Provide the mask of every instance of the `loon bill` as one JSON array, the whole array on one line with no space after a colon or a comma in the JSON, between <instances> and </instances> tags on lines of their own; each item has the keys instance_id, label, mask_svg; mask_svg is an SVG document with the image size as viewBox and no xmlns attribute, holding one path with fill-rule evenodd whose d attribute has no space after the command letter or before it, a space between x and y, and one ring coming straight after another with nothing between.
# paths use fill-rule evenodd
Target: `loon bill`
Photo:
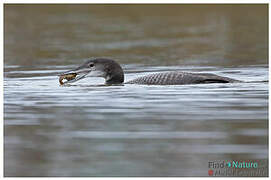
<instances>
[{"instance_id":1,"label":"loon bill","mask_svg":"<svg viewBox=\"0 0 271 180\"><path fill-rule=\"evenodd\" d=\"M101 58L97 58L86 61L84 64L76 68L60 74L59 77L59 81L61 85L74 82L87 77L101 77L105 78L105 83L109 85L116 84L122 84L124 81L124 75L123 70L119 64L115 61L111 59ZM158 85L178 85L191 84L214 83L226 83L241 82L241 81L233 79L226 77L224 77L209 73L192 73L176 71L167 72L152 74L137 78L130 81L124 83L127 84L135 84Z\"/></svg>"}]
</instances>

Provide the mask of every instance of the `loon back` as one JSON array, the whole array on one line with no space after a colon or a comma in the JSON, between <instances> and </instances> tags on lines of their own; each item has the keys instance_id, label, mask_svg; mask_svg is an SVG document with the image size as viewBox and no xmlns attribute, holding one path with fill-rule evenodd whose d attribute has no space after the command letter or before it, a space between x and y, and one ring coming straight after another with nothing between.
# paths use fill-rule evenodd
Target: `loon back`
<instances>
[{"instance_id":1,"label":"loon back","mask_svg":"<svg viewBox=\"0 0 271 180\"><path fill-rule=\"evenodd\" d=\"M107 84L122 84L124 81L124 75L122 67L115 61L111 59L101 58L96 58L87 61L80 66L76 68L60 74L59 80L60 84L72 83L84 78L89 77L103 77ZM133 80L127 82L124 84L136 84L159 85L177 85L189 84L212 83L225 83L240 82L240 81L229 78L207 73L191 73L175 71L173 72L168 72L153 74L137 78ZM67 80L64 83L63 80Z\"/></svg>"},{"instance_id":2,"label":"loon back","mask_svg":"<svg viewBox=\"0 0 271 180\"><path fill-rule=\"evenodd\" d=\"M127 82L124 84L137 84L158 85L178 85L191 84L212 83L225 83L240 82L238 81L230 78L218 76L218 75L207 73L191 73L175 71L173 72L167 72L152 74L137 78L133 80Z\"/></svg>"}]
</instances>

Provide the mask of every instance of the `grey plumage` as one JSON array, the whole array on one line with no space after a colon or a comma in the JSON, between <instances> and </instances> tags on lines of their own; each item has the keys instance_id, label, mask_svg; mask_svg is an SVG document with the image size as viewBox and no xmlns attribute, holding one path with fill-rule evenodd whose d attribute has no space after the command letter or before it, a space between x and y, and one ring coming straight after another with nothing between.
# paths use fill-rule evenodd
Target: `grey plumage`
<instances>
[{"instance_id":1,"label":"grey plumage","mask_svg":"<svg viewBox=\"0 0 271 180\"><path fill-rule=\"evenodd\" d=\"M218 76L218 75L207 73L191 73L175 71L173 72L167 72L152 74L137 78L133 80L127 82L124 84L138 84L159 85L177 85L190 84L211 83L228 83L237 82L239 81L230 78Z\"/></svg>"}]
</instances>

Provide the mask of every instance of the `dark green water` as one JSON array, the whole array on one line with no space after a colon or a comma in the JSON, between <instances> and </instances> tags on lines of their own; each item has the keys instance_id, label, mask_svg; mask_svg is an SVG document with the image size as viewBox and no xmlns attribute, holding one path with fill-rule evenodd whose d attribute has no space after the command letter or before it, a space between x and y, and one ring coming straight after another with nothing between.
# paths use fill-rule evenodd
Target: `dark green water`
<instances>
[{"instance_id":1,"label":"dark green water","mask_svg":"<svg viewBox=\"0 0 271 180\"><path fill-rule=\"evenodd\" d=\"M268 82L262 82L268 80L268 26L267 5L222 5L109 5L5 5L4 71L4 176L208 176L208 162L224 160L268 160ZM208 72L241 80L246 82L231 84L217 84L170 86L127 85L123 86L96 86L103 83L103 79L95 78L86 79L66 87L59 86L57 74L83 63L88 57L106 57L115 59L124 67L126 81L150 73L176 70L192 72Z\"/></svg>"}]
</instances>

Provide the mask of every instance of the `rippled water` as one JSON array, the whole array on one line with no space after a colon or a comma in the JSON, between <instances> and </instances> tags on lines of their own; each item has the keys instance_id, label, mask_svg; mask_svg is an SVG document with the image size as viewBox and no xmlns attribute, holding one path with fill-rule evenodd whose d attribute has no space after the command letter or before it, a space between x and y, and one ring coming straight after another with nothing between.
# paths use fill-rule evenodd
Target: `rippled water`
<instances>
[{"instance_id":1,"label":"rippled water","mask_svg":"<svg viewBox=\"0 0 271 180\"><path fill-rule=\"evenodd\" d=\"M5 109L6 159L6 173L14 173L13 166L17 167L16 174L25 175L80 176L119 175L143 175L168 176L205 175L208 169L207 164L209 160L242 159L266 159L268 154L267 147L267 114L268 84L263 82L226 84L215 84L163 86L132 85L118 86L98 86L94 84L103 84L103 79L92 78L86 79L69 86L59 86L57 76L47 76L68 68L62 67L47 67L47 69L34 71L14 70L19 67L7 67L6 77L4 82L5 94ZM210 72L246 81L259 81L268 79L266 67L258 66L229 68L207 67L175 67L174 69L184 70L194 72ZM151 68L142 68L134 66L133 68L125 68L127 79L150 73ZM170 70L165 67L160 67L152 70ZM133 73L140 68L145 73ZM21 166L21 162L28 165Z\"/></svg>"},{"instance_id":2,"label":"rippled water","mask_svg":"<svg viewBox=\"0 0 271 180\"><path fill-rule=\"evenodd\" d=\"M265 18L261 7L255 8L204 8L200 6L176 7L164 6L148 7L136 6L130 7L78 6L20 7L10 5L5 7L4 116L4 143L5 176L208 176L208 162L220 160L268 160L268 78L266 21L257 21ZM88 78L66 86L60 86L56 74L70 69L81 63L90 56L108 56L118 60L124 69L126 81L151 73L166 71L208 72L240 80L245 82L230 84L213 84L158 86L139 85L103 86L104 80L99 78ZM240 14L252 9L249 20Z\"/></svg>"}]
</instances>

